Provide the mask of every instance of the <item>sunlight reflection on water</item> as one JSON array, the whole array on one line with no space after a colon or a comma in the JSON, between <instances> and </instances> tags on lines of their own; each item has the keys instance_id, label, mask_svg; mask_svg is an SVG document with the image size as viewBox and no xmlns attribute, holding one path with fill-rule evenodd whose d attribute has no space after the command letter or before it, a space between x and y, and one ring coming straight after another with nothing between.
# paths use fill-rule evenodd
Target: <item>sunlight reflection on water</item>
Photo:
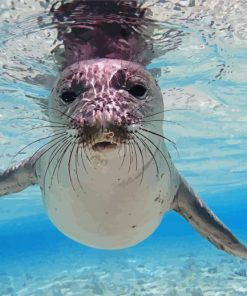
<instances>
[{"instance_id":1,"label":"sunlight reflection on water","mask_svg":"<svg viewBox=\"0 0 247 296\"><path fill-rule=\"evenodd\" d=\"M166 119L177 122L183 126L175 125L164 126L167 135L177 143L180 156L170 147L173 158L178 167L200 191L219 189L226 186L247 186L246 169L246 136L247 132L246 103L247 80L246 29L247 6L245 1L232 2L228 1L174 1L144 1L143 5L149 7L148 17L156 24L153 40L156 57L148 67L156 73L164 94L165 105L167 109L184 108L189 111L175 111L165 113ZM1 1L1 42L0 61L3 71L0 80L1 119L0 142L1 169L5 168L14 154L24 145L48 132L48 130L35 130L23 135L23 129L39 125L41 121L30 118L47 118L39 104L45 104L53 83L58 73L58 64L51 53L56 37L56 29L48 12L51 4L46 1ZM39 145L25 149L25 154L17 156L16 161L35 151ZM224 178L218 178L224 174Z\"/></svg>"}]
</instances>

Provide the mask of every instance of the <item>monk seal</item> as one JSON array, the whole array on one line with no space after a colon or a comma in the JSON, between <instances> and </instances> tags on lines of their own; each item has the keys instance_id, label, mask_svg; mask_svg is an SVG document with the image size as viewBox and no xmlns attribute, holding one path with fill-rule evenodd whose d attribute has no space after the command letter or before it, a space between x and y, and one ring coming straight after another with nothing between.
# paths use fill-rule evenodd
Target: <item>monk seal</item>
<instances>
[{"instance_id":1,"label":"monk seal","mask_svg":"<svg viewBox=\"0 0 247 296\"><path fill-rule=\"evenodd\" d=\"M166 138L162 128L164 104L160 89L154 78L138 60L138 53L121 59L117 56L108 57L114 46L104 46L105 58L94 54L100 50L90 51L89 59L82 59L83 48L88 41L84 38L73 37L73 29L66 38L72 42L79 41L79 54L76 50L76 45L64 50L69 58L51 92L48 109L50 122L54 124L54 132L45 146L40 148L34 155L1 173L0 178L0 196L21 191L31 185L36 184L40 186L43 198L44 205L51 220L64 234L76 241L89 246L102 249L119 249L134 245L148 237L159 225L166 211L174 210L184 217L199 233L219 248L231 254L247 259L247 249L211 211L192 189L176 169L171 159L165 143ZM84 36L83 28L79 35ZM98 5L105 2L97 1ZM76 1L72 3L87 3ZM149 120L155 116L155 121Z\"/></svg>"}]
</instances>

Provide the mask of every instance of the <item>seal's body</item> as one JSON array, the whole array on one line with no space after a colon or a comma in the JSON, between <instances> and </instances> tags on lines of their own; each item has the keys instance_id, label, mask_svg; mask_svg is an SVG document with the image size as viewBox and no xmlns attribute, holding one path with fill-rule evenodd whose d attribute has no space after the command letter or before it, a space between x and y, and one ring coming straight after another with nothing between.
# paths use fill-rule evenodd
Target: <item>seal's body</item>
<instances>
[{"instance_id":1,"label":"seal's body","mask_svg":"<svg viewBox=\"0 0 247 296\"><path fill-rule=\"evenodd\" d=\"M66 69L61 75L51 95L50 104L50 117L55 122L60 118L59 122L64 122L69 126L66 133L71 132L77 141L84 137L77 138L79 132L73 128L79 125L84 132L86 143L71 145L64 154L60 168L56 171L55 166L59 161L60 153L54 153L54 149L59 149L56 144L36 165L38 181L42 186L43 196L48 214L57 227L72 238L90 246L109 249L127 247L141 241L152 233L159 224L163 215L170 207L179 184L178 175L171 161L162 139L152 139L159 150L154 146L149 147L150 151L144 152L146 138L140 135L135 136L135 131L139 125L139 116L151 112L157 112L163 108L163 101L160 91L152 77L140 65L120 60L104 59L98 59L74 64ZM79 89L79 85L83 83L84 88L73 103L61 105L64 89L71 89L68 80ZM141 99L130 94L131 86L149 87L148 93ZM156 126L156 132L162 134L162 126L159 122ZM70 118L65 117L63 121L60 113L69 114ZM86 129L90 131L90 136L85 135ZM144 103L149 103L146 108ZM81 148L83 153L78 153ZM157 172L157 162L159 167ZM96 72L97 76L92 75Z\"/></svg>"},{"instance_id":2,"label":"seal's body","mask_svg":"<svg viewBox=\"0 0 247 296\"><path fill-rule=\"evenodd\" d=\"M151 155L143 155L145 164L142 164L141 153L136 151L137 156L126 154L123 165L124 147L119 147L115 149L101 148L108 151L102 152L92 150L89 155L90 163L85 155L77 157L76 147L72 155L72 145L65 154L57 175L53 176L55 164L59 161L59 154L51 161L53 149L42 158L37 166L38 183L41 185L44 203L51 220L61 231L73 239L89 246L106 249L116 249L134 245L149 236L158 226L163 216L170 208L179 183L178 175L174 169L167 152L161 144L159 148L167 159L168 164L154 151L155 156L160 163L158 176L155 164ZM44 179L45 170L49 165L49 169ZM172 173L169 173L169 166Z\"/></svg>"},{"instance_id":3,"label":"seal's body","mask_svg":"<svg viewBox=\"0 0 247 296\"><path fill-rule=\"evenodd\" d=\"M84 244L98 248L109 249L124 248L140 242L152 233L159 224L165 212L174 210L183 216L196 230L219 248L247 260L247 250L205 205L178 173L172 162L164 142L165 136L162 128L164 104L160 89L150 73L143 66L130 60L132 56L137 62L140 56L141 47L129 51L139 53L135 55L130 54L119 59L117 53L111 59L108 55L110 46L103 46L107 53L104 57L93 56L100 51L99 47L88 61L80 57L85 43L85 36L80 40L82 47L78 46L79 54L76 50L74 35L65 37L64 56L69 58L62 68L64 68L52 91L49 101L49 120L54 125L54 134L46 146L40 149L30 158L0 174L0 195L17 192L32 184L38 184L42 191L44 204L51 219L60 230L73 239ZM73 1L76 5L71 7L77 11L78 5L88 1ZM136 7L136 1L131 1L130 12ZM116 1L112 7L117 3L126 3L126 1ZM120 41L118 37L115 45L119 46ZM96 1L99 7L104 1ZM60 14L66 7L61 6ZM138 37L145 43L143 37ZM68 40L72 43L71 49Z\"/></svg>"}]
</instances>

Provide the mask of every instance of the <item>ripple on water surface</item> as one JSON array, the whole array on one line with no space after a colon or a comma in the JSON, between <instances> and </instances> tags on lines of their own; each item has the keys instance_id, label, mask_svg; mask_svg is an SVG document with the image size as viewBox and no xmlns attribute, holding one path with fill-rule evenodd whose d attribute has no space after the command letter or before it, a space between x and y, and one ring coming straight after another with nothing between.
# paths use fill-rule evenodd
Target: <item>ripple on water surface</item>
<instances>
[{"instance_id":1,"label":"ripple on water surface","mask_svg":"<svg viewBox=\"0 0 247 296\"><path fill-rule=\"evenodd\" d=\"M163 91L166 110L172 110L164 113L166 120L175 121L178 125L165 123L164 128L167 136L176 142L180 157L173 147L169 147L174 160L178 167L200 191L220 189L226 186L246 185L246 144L247 124L246 109L247 73L246 39L247 7L245 1L232 2L226 1L174 1L143 1L142 6L148 7L146 19L154 28L154 33L151 37L156 57L148 66L158 79ZM41 129L37 127L46 123L40 119L46 119L46 105L50 90L58 74L59 63L51 52L58 44L56 29L57 23L52 22L52 16L48 13L53 1L11 1L3 0L1 4L1 31L0 38L1 42L0 61L3 70L0 80L1 112L0 148L1 168L4 169L19 149L50 132L48 127ZM38 143L29 147L16 156L15 161L29 155L39 147ZM83 23L92 24L93 16L83 19ZM65 20L62 25L68 30L71 23ZM224 179L218 178L224 174Z\"/></svg>"}]
</instances>

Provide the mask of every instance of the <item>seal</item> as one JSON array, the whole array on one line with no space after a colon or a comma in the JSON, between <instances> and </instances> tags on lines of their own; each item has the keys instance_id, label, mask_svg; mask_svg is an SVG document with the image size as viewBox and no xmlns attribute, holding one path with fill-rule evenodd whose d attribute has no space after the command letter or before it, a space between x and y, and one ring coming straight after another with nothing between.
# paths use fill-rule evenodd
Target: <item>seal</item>
<instances>
[{"instance_id":1,"label":"seal","mask_svg":"<svg viewBox=\"0 0 247 296\"><path fill-rule=\"evenodd\" d=\"M109 1L96 0L92 1L88 0L79 0L65 1L63 0L61 5L61 1L56 1L51 7L51 12L58 29L57 40L63 41L54 47L53 52L58 60L59 68L62 69L74 63L84 60L99 58L106 58L133 61L146 66L155 56L155 52L152 43L153 33L157 26L154 23L148 16L153 13L147 8L145 8L136 0L107 0Z\"/></svg>"},{"instance_id":2,"label":"seal","mask_svg":"<svg viewBox=\"0 0 247 296\"><path fill-rule=\"evenodd\" d=\"M100 249L115 249L124 248L134 245L148 237L159 225L166 211L174 210L181 215L203 236L217 247L231 254L247 259L247 249L211 211L195 193L174 166L165 143L167 139L162 129L164 104L161 91L156 81L142 64L131 61L129 56L124 59L105 57L97 57L84 60L78 52L72 53L54 86L49 99L49 120L54 126L53 134L48 143L42 147L31 157L1 173L0 178L0 196L18 192L33 184L39 185L41 189L44 205L50 218L57 228L70 238L83 244ZM85 46L84 38L80 45ZM97 6L104 2L98 1Z\"/></svg>"}]
</instances>

